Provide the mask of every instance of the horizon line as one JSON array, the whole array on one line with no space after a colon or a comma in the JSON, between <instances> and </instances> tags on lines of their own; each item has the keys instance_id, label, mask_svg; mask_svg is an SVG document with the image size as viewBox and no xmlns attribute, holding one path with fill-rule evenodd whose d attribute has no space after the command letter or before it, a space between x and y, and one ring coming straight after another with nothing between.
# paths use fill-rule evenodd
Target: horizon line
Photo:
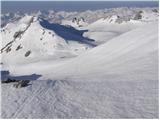
<instances>
[{"instance_id":1,"label":"horizon line","mask_svg":"<svg viewBox=\"0 0 160 120\"><path fill-rule=\"evenodd\" d=\"M1 2L12 2L16 1L21 2L33 2L31 1L36 2L47 2L51 1L55 2L53 1L60 2L78 2L76 1L81 2L81 1L84 2L90 2L94 1L99 2L118 2L116 1L123 2L123 1L130 2L135 2L133 1L138 2L140 1L141 3L141 1L146 2L159 2L159 0L98 0L100 1L96 0L1 0Z\"/></svg>"}]
</instances>

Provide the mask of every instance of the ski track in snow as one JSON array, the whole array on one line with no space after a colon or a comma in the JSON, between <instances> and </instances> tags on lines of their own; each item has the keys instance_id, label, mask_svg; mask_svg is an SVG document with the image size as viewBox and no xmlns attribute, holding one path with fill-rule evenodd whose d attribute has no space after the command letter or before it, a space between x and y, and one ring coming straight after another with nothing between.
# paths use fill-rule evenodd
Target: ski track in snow
<instances>
[{"instance_id":1,"label":"ski track in snow","mask_svg":"<svg viewBox=\"0 0 160 120\"><path fill-rule=\"evenodd\" d=\"M34 99L36 97L41 94L44 94L47 90L48 89L44 90L39 88L37 90L33 92L33 94L29 97L26 98L16 111L12 116L11 119L13 117L14 118L18 118L18 116L21 112L23 109L24 108L28 106Z\"/></svg>"},{"instance_id":2,"label":"ski track in snow","mask_svg":"<svg viewBox=\"0 0 160 120\"><path fill-rule=\"evenodd\" d=\"M19 94L25 94L25 99L23 99L17 109L14 108L14 101L20 101L21 97L9 101L5 101L8 96L9 99L11 95L16 95L17 90L10 92L8 90L8 94L6 97L2 92L2 101L5 105L5 102L15 109L15 112L9 113L5 117L3 112L2 118L57 118L157 118L158 113L158 81L134 81L130 82L124 81L119 81L95 82L84 82L60 81L62 80L54 81L50 80L48 81L33 81L31 86L29 86L26 88L22 88L18 90ZM35 90L31 90L28 94L27 91L32 86ZM8 110L2 106L2 111L8 112ZM3 90L7 89L7 86L4 86ZM39 105L40 109L34 109Z\"/></svg>"}]
</instances>

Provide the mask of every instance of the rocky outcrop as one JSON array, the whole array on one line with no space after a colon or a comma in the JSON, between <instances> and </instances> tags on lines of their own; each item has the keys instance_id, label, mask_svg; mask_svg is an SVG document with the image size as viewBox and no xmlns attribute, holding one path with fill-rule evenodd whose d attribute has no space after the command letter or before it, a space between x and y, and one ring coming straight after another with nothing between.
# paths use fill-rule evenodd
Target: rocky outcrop
<instances>
[{"instance_id":1,"label":"rocky outcrop","mask_svg":"<svg viewBox=\"0 0 160 120\"><path fill-rule=\"evenodd\" d=\"M30 49L29 52L28 50L25 54L25 57L28 57L31 53Z\"/></svg>"},{"instance_id":2,"label":"rocky outcrop","mask_svg":"<svg viewBox=\"0 0 160 120\"><path fill-rule=\"evenodd\" d=\"M11 47L13 42L16 41L17 38L21 38L22 36L25 32L26 31L27 31L34 19L34 15L33 18L32 16L28 23L26 28L22 31L23 30L20 30L16 32L15 33L13 36L13 40L8 43L1 49L1 53L3 53L3 51L6 51L7 53L11 51Z\"/></svg>"},{"instance_id":3,"label":"rocky outcrop","mask_svg":"<svg viewBox=\"0 0 160 120\"><path fill-rule=\"evenodd\" d=\"M139 11L139 12L135 14L134 19L135 20L137 20L142 19L142 15L143 11Z\"/></svg>"}]
</instances>

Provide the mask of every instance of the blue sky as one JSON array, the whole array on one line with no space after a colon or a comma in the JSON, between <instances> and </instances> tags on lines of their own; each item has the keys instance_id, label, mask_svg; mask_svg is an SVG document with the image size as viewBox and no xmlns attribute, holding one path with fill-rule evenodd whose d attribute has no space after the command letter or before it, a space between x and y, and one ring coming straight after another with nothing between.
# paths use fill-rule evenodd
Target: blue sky
<instances>
[{"instance_id":1,"label":"blue sky","mask_svg":"<svg viewBox=\"0 0 160 120\"><path fill-rule=\"evenodd\" d=\"M160 1L158 0L0 0L3 1Z\"/></svg>"},{"instance_id":2,"label":"blue sky","mask_svg":"<svg viewBox=\"0 0 160 120\"><path fill-rule=\"evenodd\" d=\"M158 2L138 2L141 1L145 1L143 0L137 0L137 2L133 2L131 1L136 1L134 0L127 0L131 2L114 2L115 1L128 1L126 0L102 0L100 1L113 1L111 2L99 2L100 0L66 0L56 0L59 1L65 1L63 2L50 2L53 1L57 1L55 0L26 0L22 2L14 2L15 0L2 0L3 1L12 1L10 2L2 2L1 10L5 13L6 12L14 12L19 11L28 12L42 10L49 10L64 11L77 11L92 10L103 9L107 8L126 7L158 7ZM154 0L144 0L147 1L156 1ZM37 3L36 1L43 1ZM68 1L73 1L75 2L66 2ZM97 1L95 2L88 2L90 1ZM79 1L86 1L84 2L78 2ZM17 0L15 1L23 1L21 0ZM28 2L31 1L33 2Z\"/></svg>"}]
</instances>

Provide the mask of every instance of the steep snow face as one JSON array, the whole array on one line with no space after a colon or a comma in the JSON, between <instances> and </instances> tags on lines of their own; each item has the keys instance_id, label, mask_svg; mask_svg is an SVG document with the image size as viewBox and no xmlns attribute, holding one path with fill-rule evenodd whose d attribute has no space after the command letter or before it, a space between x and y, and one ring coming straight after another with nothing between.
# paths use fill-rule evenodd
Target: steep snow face
<instances>
[{"instance_id":1,"label":"steep snow face","mask_svg":"<svg viewBox=\"0 0 160 120\"><path fill-rule=\"evenodd\" d=\"M10 42L17 37L21 37L20 36L25 29L27 30L30 25L33 21L31 20L33 20L32 16L24 16L23 18L18 21L12 23L12 22L7 24L3 29L2 27L1 34L3 39L2 46L1 45L2 49L6 44Z\"/></svg>"},{"instance_id":2,"label":"steep snow face","mask_svg":"<svg viewBox=\"0 0 160 120\"><path fill-rule=\"evenodd\" d=\"M30 21L31 17L25 17L17 23L18 27L14 29L12 25L9 29L9 26L8 25L6 31L8 32L7 30L7 29L12 30L11 33L11 35L8 33L10 36L12 36L8 38L7 33L2 33L2 37L4 40L11 41L11 40L13 41L9 46L4 49L2 54L3 58L3 62L7 64L11 62L14 63L18 62L17 63L21 62L24 63L28 61L31 62L33 58L33 60L38 60L41 58L47 57L47 55L53 55L56 50L67 49L68 48L66 43L65 40L64 40L56 35L53 31L43 29L40 25L38 21L36 20L30 23L30 25L28 21ZM19 32L19 36L17 33L17 36L14 36L16 34L15 31ZM28 56L26 56L27 52L29 52ZM2 45L5 47L6 43ZM18 60L20 59L21 61Z\"/></svg>"},{"instance_id":3,"label":"steep snow face","mask_svg":"<svg viewBox=\"0 0 160 120\"><path fill-rule=\"evenodd\" d=\"M1 32L3 41L2 42L2 46L1 50L3 58L2 62L7 65L14 64L22 64L26 63L35 62L41 60L53 59L71 57L76 56L80 54L88 49L93 48L88 44L82 43L86 40L82 41L78 41L83 38L83 37L79 35L79 36L74 35L72 32L73 30L69 28L68 29L67 33L65 33L66 31L67 30L62 27L58 31L54 32L54 30L46 28L45 28L40 24L44 21L39 18L31 16L26 16L16 23L9 24L5 27L3 28ZM66 34L66 36L69 35L70 37L74 36L75 40L76 41L71 41L67 39L61 37L61 36L57 34L62 31L64 31L64 35Z\"/></svg>"}]
</instances>

